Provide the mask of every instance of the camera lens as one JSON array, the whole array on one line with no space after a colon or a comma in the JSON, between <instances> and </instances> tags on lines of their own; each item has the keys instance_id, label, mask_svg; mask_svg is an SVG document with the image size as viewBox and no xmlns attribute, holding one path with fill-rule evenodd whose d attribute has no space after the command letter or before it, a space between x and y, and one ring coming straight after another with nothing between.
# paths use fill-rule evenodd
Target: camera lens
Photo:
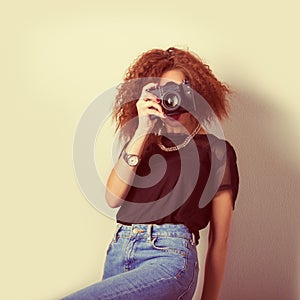
<instances>
[{"instance_id":1,"label":"camera lens","mask_svg":"<svg viewBox=\"0 0 300 300\"><path fill-rule=\"evenodd\" d=\"M162 106L167 110L172 111L177 109L180 105L181 100L179 95L175 93L167 93L169 94L165 94L162 102Z\"/></svg>"}]
</instances>

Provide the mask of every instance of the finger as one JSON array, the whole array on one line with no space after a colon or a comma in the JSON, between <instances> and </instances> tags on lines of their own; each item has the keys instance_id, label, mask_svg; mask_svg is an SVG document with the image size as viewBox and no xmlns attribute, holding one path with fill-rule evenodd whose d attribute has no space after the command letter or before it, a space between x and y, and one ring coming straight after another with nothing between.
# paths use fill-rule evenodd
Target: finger
<instances>
[{"instance_id":1,"label":"finger","mask_svg":"<svg viewBox=\"0 0 300 300\"><path fill-rule=\"evenodd\" d=\"M160 111L155 108L151 106L149 107L144 107L141 111L141 115L154 115L159 117L163 119L167 117L166 116L164 112L162 111Z\"/></svg>"},{"instance_id":2,"label":"finger","mask_svg":"<svg viewBox=\"0 0 300 300\"><path fill-rule=\"evenodd\" d=\"M157 109L161 111L160 100L159 100L155 97L150 96L152 97L148 98L142 98L138 100L136 104L138 110L139 109L145 107L149 107L153 106Z\"/></svg>"},{"instance_id":3,"label":"finger","mask_svg":"<svg viewBox=\"0 0 300 300\"><path fill-rule=\"evenodd\" d=\"M160 104L159 105L159 101L155 98L155 100L148 99L146 100L139 100L136 105L139 112L140 111L141 113L141 110L146 109L144 108L149 109L149 108L154 109L158 111L163 115L164 115L164 112Z\"/></svg>"},{"instance_id":4,"label":"finger","mask_svg":"<svg viewBox=\"0 0 300 300\"><path fill-rule=\"evenodd\" d=\"M164 114L164 112L160 104L155 101L150 100L148 101L144 104L145 107L150 108L156 109L158 111L162 114Z\"/></svg>"},{"instance_id":5,"label":"finger","mask_svg":"<svg viewBox=\"0 0 300 300\"><path fill-rule=\"evenodd\" d=\"M166 117L164 112L161 106L157 102L150 100L146 101L143 101L137 102L137 106L138 114L139 116L144 115L148 115L153 113L153 111L158 112L160 117L163 118L165 118Z\"/></svg>"},{"instance_id":6,"label":"finger","mask_svg":"<svg viewBox=\"0 0 300 300\"><path fill-rule=\"evenodd\" d=\"M157 102L158 104L158 101L157 101L155 96L151 95L149 95L143 94L145 95L141 95L140 99L137 101L140 103L142 103L150 101Z\"/></svg>"},{"instance_id":7,"label":"finger","mask_svg":"<svg viewBox=\"0 0 300 300\"><path fill-rule=\"evenodd\" d=\"M144 91L141 95L139 99L139 100L144 101L152 100L157 102L156 99L157 101L157 97L149 92L148 91Z\"/></svg>"},{"instance_id":8,"label":"finger","mask_svg":"<svg viewBox=\"0 0 300 300\"><path fill-rule=\"evenodd\" d=\"M151 116L155 116L163 119L167 117L162 113L154 109L150 108L148 110L148 114L151 118Z\"/></svg>"},{"instance_id":9,"label":"finger","mask_svg":"<svg viewBox=\"0 0 300 300\"><path fill-rule=\"evenodd\" d=\"M156 96L147 91L145 91L142 95L141 99L142 98L151 99L151 100L155 100L158 98Z\"/></svg>"}]
</instances>

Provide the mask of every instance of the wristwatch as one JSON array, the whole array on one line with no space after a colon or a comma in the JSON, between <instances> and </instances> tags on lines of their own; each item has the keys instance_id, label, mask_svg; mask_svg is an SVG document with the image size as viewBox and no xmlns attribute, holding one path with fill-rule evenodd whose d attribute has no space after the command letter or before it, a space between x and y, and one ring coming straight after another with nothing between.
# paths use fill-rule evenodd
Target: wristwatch
<instances>
[{"instance_id":1,"label":"wristwatch","mask_svg":"<svg viewBox=\"0 0 300 300\"><path fill-rule=\"evenodd\" d=\"M140 157L134 154L127 154L125 150L123 150L123 158L128 165L132 167L134 167L138 165L141 159L140 158Z\"/></svg>"}]
</instances>

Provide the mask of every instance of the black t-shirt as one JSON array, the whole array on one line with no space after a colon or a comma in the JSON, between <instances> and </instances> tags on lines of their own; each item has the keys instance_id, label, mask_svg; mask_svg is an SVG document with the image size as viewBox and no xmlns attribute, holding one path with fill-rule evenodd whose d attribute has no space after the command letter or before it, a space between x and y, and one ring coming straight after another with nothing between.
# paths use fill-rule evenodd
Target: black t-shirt
<instances>
[{"instance_id":1,"label":"black t-shirt","mask_svg":"<svg viewBox=\"0 0 300 300\"><path fill-rule=\"evenodd\" d=\"M228 141L219 138L212 134L199 134L185 147L177 151L168 152L161 150L159 146L153 143L147 148L139 165L131 188L117 214L117 222L124 224L145 223L162 224L169 223L186 225L191 232L195 234L197 243L199 238L199 230L207 226L211 217L211 201L218 191L232 189L233 210L234 208L239 186L239 179L236 154L234 149ZM162 143L168 147L182 143L188 135L182 134L169 134L168 138L162 137Z\"/></svg>"}]
</instances>

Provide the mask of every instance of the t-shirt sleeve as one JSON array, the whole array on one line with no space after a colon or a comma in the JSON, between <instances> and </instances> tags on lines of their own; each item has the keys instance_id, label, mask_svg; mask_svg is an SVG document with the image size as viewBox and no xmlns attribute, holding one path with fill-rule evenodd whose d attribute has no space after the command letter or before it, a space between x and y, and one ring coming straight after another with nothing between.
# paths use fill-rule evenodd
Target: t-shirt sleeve
<instances>
[{"instance_id":1,"label":"t-shirt sleeve","mask_svg":"<svg viewBox=\"0 0 300 300\"><path fill-rule=\"evenodd\" d=\"M232 190L233 209L235 208L235 204L237 197L239 186L239 176L237 164L237 156L235 151L232 145L227 141L225 141L225 147L220 147L220 144L215 148L215 152L219 165L216 172L217 181L219 184L217 191L220 191L230 189Z\"/></svg>"}]
</instances>

